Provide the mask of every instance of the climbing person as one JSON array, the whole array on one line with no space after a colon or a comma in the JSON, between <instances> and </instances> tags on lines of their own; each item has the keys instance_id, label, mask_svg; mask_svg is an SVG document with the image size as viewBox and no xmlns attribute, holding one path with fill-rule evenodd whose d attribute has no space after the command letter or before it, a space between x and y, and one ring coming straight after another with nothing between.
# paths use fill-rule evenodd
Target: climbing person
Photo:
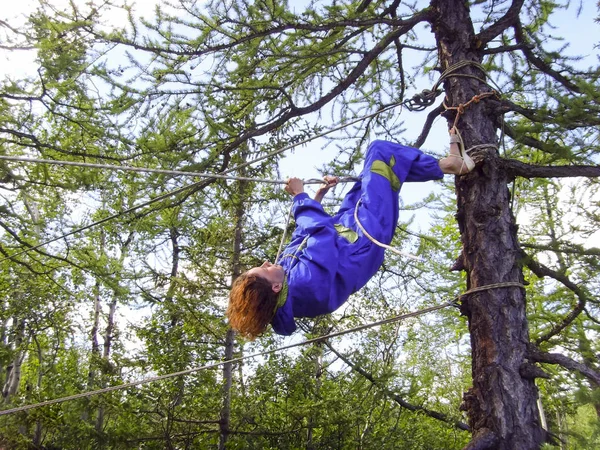
<instances>
[{"instance_id":1,"label":"climbing person","mask_svg":"<svg viewBox=\"0 0 600 450\"><path fill-rule=\"evenodd\" d=\"M320 202L329 189L338 183L338 177L327 176L312 200L304 191L302 179L289 178L285 190L294 197L292 211L297 225L290 242L274 265L267 261L260 266L252 268L236 278L231 289L227 314L231 327L250 340L262 334L270 322L275 333L288 336L296 330L295 318L314 317L335 311L354 293L364 286L380 267L384 259L384 248L374 243L372 238L388 245L393 238L399 214L399 192L403 182L421 182L443 178L444 174L462 175L472 170L474 162L459 146L460 138L451 129L449 154L439 161L417 149L392 142L377 140L371 143L365 156L364 167L358 180L345 196L337 213L333 217L325 212Z\"/></svg>"}]
</instances>

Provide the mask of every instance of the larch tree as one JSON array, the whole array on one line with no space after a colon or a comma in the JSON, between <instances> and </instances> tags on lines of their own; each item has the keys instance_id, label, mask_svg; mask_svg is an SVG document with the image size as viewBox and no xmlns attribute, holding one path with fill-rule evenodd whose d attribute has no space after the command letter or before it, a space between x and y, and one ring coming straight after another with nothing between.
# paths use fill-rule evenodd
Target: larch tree
<instances>
[{"instance_id":1,"label":"larch tree","mask_svg":"<svg viewBox=\"0 0 600 450\"><path fill-rule=\"evenodd\" d=\"M251 402L231 392L231 383L241 384L245 375L228 366L218 411L214 399L202 405L182 400L187 383L175 381L170 389L148 388L157 405L142 405L163 428L160 438L149 434L129 442L160 442L168 447L202 442L226 448L235 431L275 444L295 446L293 429L305 430L304 446L375 443L396 448L382 437L372 416L377 411L381 426L392 424L395 407L472 433L466 449L538 449L546 442L557 442L559 430L545 429L536 381L550 392L553 379L578 388L598 410L600 314L597 249L583 242L598 229L598 134L600 103L597 66L588 66L552 33L553 20L573 5L569 1L523 0L458 1L357 0L293 2L272 0L178 1L158 3L151 18L138 18L134 7L112 1L56 8L51 0L43 0L24 29L0 21L6 50L36 49L38 72L23 80L5 79L0 88L0 147L5 155L132 164L192 172L229 173L242 161L253 160L262 164L243 168L246 176L276 176L279 157L271 151L298 144L326 130L328 121L349 125L327 143L340 149L323 169L350 170L359 165L369 139L381 138L424 146L441 115L449 128L455 127L477 165L471 173L455 178L456 205L454 231L439 228L444 244L438 251L449 257L453 235L461 240L450 266L465 277L459 312L467 319L472 381L462 399L465 424L456 410L446 414L415 402L419 371L413 380L399 368L397 336L406 332L405 348L419 351L414 336L424 327L405 330L384 327L380 335L365 337L374 354L382 354L382 364L369 361L366 353L346 354L330 342L319 348L317 377L314 354L300 357L296 366L285 358L269 360L265 366L281 369L279 376L257 368L248 386L260 394ZM219 320L228 280L272 251L281 230L269 229L263 206L278 195L253 183L248 191L211 178L178 192L169 200L144 208L127 220L118 217L122 233L141 233L142 239L128 248L128 257L138 262L131 285L154 311L139 335L147 347L144 367L159 372L179 370L195 362L227 358L236 353L223 320ZM3 265L30 270L32 254L43 260L43 268L60 264L103 275L93 263L39 250L15 257L13 253L54 234L52 227L63 221L67 211L52 211L50 197L43 209L47 217L30 228L31 196L24 187L49 182L55 199L102 189L107 180L93 171L64 169L65 183L42 169L13 169L3 160L1 184L9 190L1 210ZM148 199L182 186L176 177L150 175L135 183L126 177L110 179L117 212L122 191ZM409 279L432 276L431 286L418 286L432 304L450 290L430 267L415 271L393 258L381 273L399 273ZM378 392L364 397L370 412L357 419L358 411L340 410L321 415L314 404L324 397L335 403L366 386ZM417 137L405 139L395 104L414 110L429 109ZM353 374L344 383L345 393L336 392L333 375L324 374L325 358L339 358ZM256 429L255 418L242 402L258 405L275 425ZM158 270L145 259L145 252L167 254L169 270ZM129 21L117 28L106 17L124 11ZM188 417L195 407L214 410L201 421ZM334 428L337 420L356 424L357 434ZM366 289L361 299L370 304L379 295ZM225 219L213 213L217 205L232 213ZM203 342L189 349L177 343L195 339ZM419 248L433 259L433 248L424 241ZM519 213L536 219L530 223L518 224ZM246 197L255 204L246 211L239 201ZM192 386L199 398L206 394L206 386ZM426 82L434 88L410 96ZM194 295L204 303L183 306ZM388 383L395 375L407 377L404 390L402 380ZM395 425L389 426L391 436L402 436ZM7 329L18 324L3 316ZM434 390L431 378L420 383ZM447 275L455 287L457 273Z\"/></svg>"}]
</instances>

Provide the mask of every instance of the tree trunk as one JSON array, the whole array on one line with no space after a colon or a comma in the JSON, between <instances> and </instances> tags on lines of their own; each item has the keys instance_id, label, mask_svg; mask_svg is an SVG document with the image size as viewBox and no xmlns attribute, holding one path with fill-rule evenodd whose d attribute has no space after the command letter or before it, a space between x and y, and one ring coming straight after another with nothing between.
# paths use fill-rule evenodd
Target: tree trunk
<instances>
[{"instance_id":1,"label":"tree trunk","mask_svg":"<svg viewBox=\"0 0 600 450\"><path fill-rule=\"evenodd\" d=\"M242 233L245 211L244 205L245 193L247 186L247 182L241 181L238 184L240 194L235 207L235 226L233 247L232 268L232 281L236 279L241 273L241 268L240 259L242 243ZM223 402L220 417L220 433L219 450L224 450L229 436L230 428L231 391L232 383L233 367L232 363L226 363L223 367L223 386L222 391L223 397ZM235 340L235 333L230 327L226 333L225 346L225 353L224 357L226 361L233 359ZM239 175L244 175L242 171Z\"/></svg>"},{"instance_id":2,"label":"tree trunk","mask_svg":"<svg viewBox=\"0 0 600 450\"><path fill-rule=\"evenodd\" d=\"M2 352L6 352L10 350L9 333L9 329L10 317L6 317L2 322L1 326L0 337L0 347ZM4 385L6 381L8 374L8 368L5 368L0 358L0 384ZM5 302L1 307L6 310L9 308Z\"/></svg>"},{"instance_id":3,"label":"tree trunk","mask_svg":"<svg viewBox=\"0 0 600 450\"><path fill-rule=\"evenodd\" d=\"M314 374L315 378L314 403L318 403L320 399L321 395L322 378L321 378L323 371L323 355L324 351L322 342L314 343L313 349L314 355L314 364L315 370ZM309 411L309 418L307 428L307 441L306 450L314 450L316 447L313 439L315 424L315 411Z\"/></svg>"},{"instance_id":4,"label":"tree trunk","mask_svg":"<svg viewBox=\"0 0 600 450\"><path fill-rule=\"evenodd\" d=\"M223 368L223 385L222 389L223 397L223 403L220 416L220 433L219 450L224 450L228 439L230 428L231 391L232 383L232 374L233 368L232 363L226 363ZM229 360L233 357L235 337L235 332L230 328L229 328L226 335L224 360Z\"/></svg>"},{"instance_id":5,"label":"tree trunk","mask_svg":"<svg viewBox=\"0 0 600 450\"><path fill-rule=\"evenodd\" d=\"M104 339L103 353L102 356L104 371L110 367L110 357L112 342L114 335L114 323L117 304L117 300L115 296L109 306L109 313L107 319L107 324ZM101 403L98 408L95 426L96 433L100 436L103 436L104 420L105 410ZM102 388L106 387L106 382L104 378L101 383Z\"/></svg>"},{"instance_id":6,"label":"tree trunk","mask_svg":"<svg viewBox=\"0 0 600 450\"><path fill-rule=\"evenodd\" d=\"M44 353L42 348L36 336L33 335L32 339L35 343L37 349L38 365L38 370L36 384L37 392L41 392L42 387L43 373L44 357ZM43 425L41 419L37 419L35 423L34 432L32 442L34 448L38 448L41 446L43 435Z\"/></svg>"},{"instance_id":7,"label":"tree trunk","mask_svg":"<svg viewBox=\"0 0 600 450\"><path fill-rule=\"evenodd\" d=\"M181 313L175 304L175 298L178 288L179 263L181 256L181 247L179 244L179 238L181 234L178 228L174 226L169 229L169 234L172 250L171 270L169 280L169 286L165 298L165 303L170 311L170 333L174 336L181 338L183 334L181 317ZM164 445L166 449L175 449L173 428L175 424L176 409L182 402L185 394L184 389L184 381L183 377L179 377L174 381L176 384L176 389L169 404L166 414L166 421L164 429L165 442ZM175 366L177 371L182 370L186 365L186 359L176 358ZM177 351L173 348L173 352Z\"/></svg>"},{"instance_id":8,"label":"tree trunk","mask_svg":"<svg viewBox=\"0 0 600 450\"><path fill-rule=\"evenodd\" d=\"M14 320L15 337L13 347L15 351L14 357L10 365L6 369L6 380L4 384L2 392L4 401L6 404L10 403L11 397L17 392L21 378L21 367L26 354L24 347L25 325L25 320L20 320L15 317Z\"/></svg>"},{"instance_id":9,"label":"tree trunk","mask_svg":"<svg viewBox=\"0 0 600 450\"><path fill-rule=\"evenodd\" d=\"M524 291L516 286L487 290L462 297L461 311L467 317L471 339L473 387L464 395L463 407L467 412L474 437L466 449L490 449L513 450L540 448L545 438L536 404L537 396L533 377L521 376L521 368L527 365L526 356L529 340ZM456 178L457 216L464 251L457 267L466 270L468 289L503 282L523 282L523 274L519 262L520 252L516 233L517 229L511 209L507 174L500 168L497 150L484 149L477 153L475 160L480 162L472 174ZM433 28L436 37L442 71L458 62L465 61L482 62L482 57L475 46L474 31L466 2L455 0L442 1L436 0L431 3L440 15ZM480 144L498 145L496 133L499 120L487 106L494 100L485 100L466 107L457 124L467 148ZM472 78L451 76L444 83L447 105L454 106L467 103L474 95L492 91L488 85ZM474 66L467 66L459 71L483 79L485 75ZM453 123L456 115L448 114L448 120Z\"/></svg>"},{"instance_id":10,"label":"tree trunk","mask_svg":"<svg viewBox=\"0 0 600 450\"><path fill-rule=\"evenodd\" d=\"M101 310L100 285L99 281L96 281L94 288L94 303L92 327L90 332L91 346L91 352L89 366L87 385L88 390L92 390L95 389L97 365L100 360L100 349L99 345L98 334ZM87 422L91 416L90 404L89 401L82 415L82 420Z\"/></svg>"}]
</instances>

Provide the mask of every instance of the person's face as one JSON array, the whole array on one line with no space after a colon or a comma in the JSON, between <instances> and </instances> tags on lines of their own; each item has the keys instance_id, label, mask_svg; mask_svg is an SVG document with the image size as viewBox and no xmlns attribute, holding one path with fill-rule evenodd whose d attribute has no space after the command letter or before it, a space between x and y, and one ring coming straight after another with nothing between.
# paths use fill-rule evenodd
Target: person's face
<instances>
[{"instance_id":1,"label":"person's face","mask_svg":"<svg viewBox=\"0 0 600 450\"><path fill-rule=\"evenodd\" d=\"M253 268L247 271L248 274L258 276L265 279L271 283L273 291L277 293L281 291L285 275L284 269L279 265L272 264L266 260L261 266Z\"/></svg>"}]
</instances>

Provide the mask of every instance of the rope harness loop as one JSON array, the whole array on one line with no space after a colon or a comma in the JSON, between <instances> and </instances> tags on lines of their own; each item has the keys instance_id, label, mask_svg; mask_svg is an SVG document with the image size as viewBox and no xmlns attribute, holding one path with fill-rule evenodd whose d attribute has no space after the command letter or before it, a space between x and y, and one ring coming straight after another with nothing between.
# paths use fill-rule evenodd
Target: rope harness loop
<instances>
[{"instance_id":1,"label":"rope harness loop","mask_svg":"<svg viewBox=\"0 0 600 450\"><path fill-rule=\"evenodd\" d=\"M408 258L414 260L421 262L426 261L421 257L417 256L401 251L394 247L383 243L379 241L369 234L360 221L358 217L358 207L361 202L360 198L355 207L354 212L354 218L359 228L366 237L372 242L376 245L385 249L389 250L394 253Z\"/></svg>"},{"instance_id":2,"label":"rope harness loop","mask_svg":"<svg viewBox=\"0 0 600 450\"><path fill-rule=\"evenodd\" d=\"M433 104L436 98L442 93L442 89L431 90L425 89L420 93L415 94L412 98L405 100L402 104L410 111L422 111Z\"/></svg>"},{"instance_id":3,"label":"rope harness loop","mask_svg":"<svg viewBox=\"0 0 600 450\"><path fill-rule=\"evenodd\" d=\"M496 283L482 286L470 289L456 297L457 302L461 300L465 296L475 293L493 289L505 288L514 287L525 289L525 285L519 282L499 282L501 283Z\"/></svg>"},{"instance_id":4,"label":"rope harness loop","mask_svg":"<svg viewBox=\"0 0 600 450\"><path fill-rule=\"evenodd\" d=\"M489 91L474 95L470 100L463 104L460 104L456 106L448 106L446 102L447 102L448 98L446 97L443 102L443 106L446 111L451 110L456 111L455 119L452 128L456 129L458 121L460 117L465 111L467 107L474 103L479 103L482 99L494 96L498 97L498 93L494 90Z\"/></svg>"}]
</instances>

